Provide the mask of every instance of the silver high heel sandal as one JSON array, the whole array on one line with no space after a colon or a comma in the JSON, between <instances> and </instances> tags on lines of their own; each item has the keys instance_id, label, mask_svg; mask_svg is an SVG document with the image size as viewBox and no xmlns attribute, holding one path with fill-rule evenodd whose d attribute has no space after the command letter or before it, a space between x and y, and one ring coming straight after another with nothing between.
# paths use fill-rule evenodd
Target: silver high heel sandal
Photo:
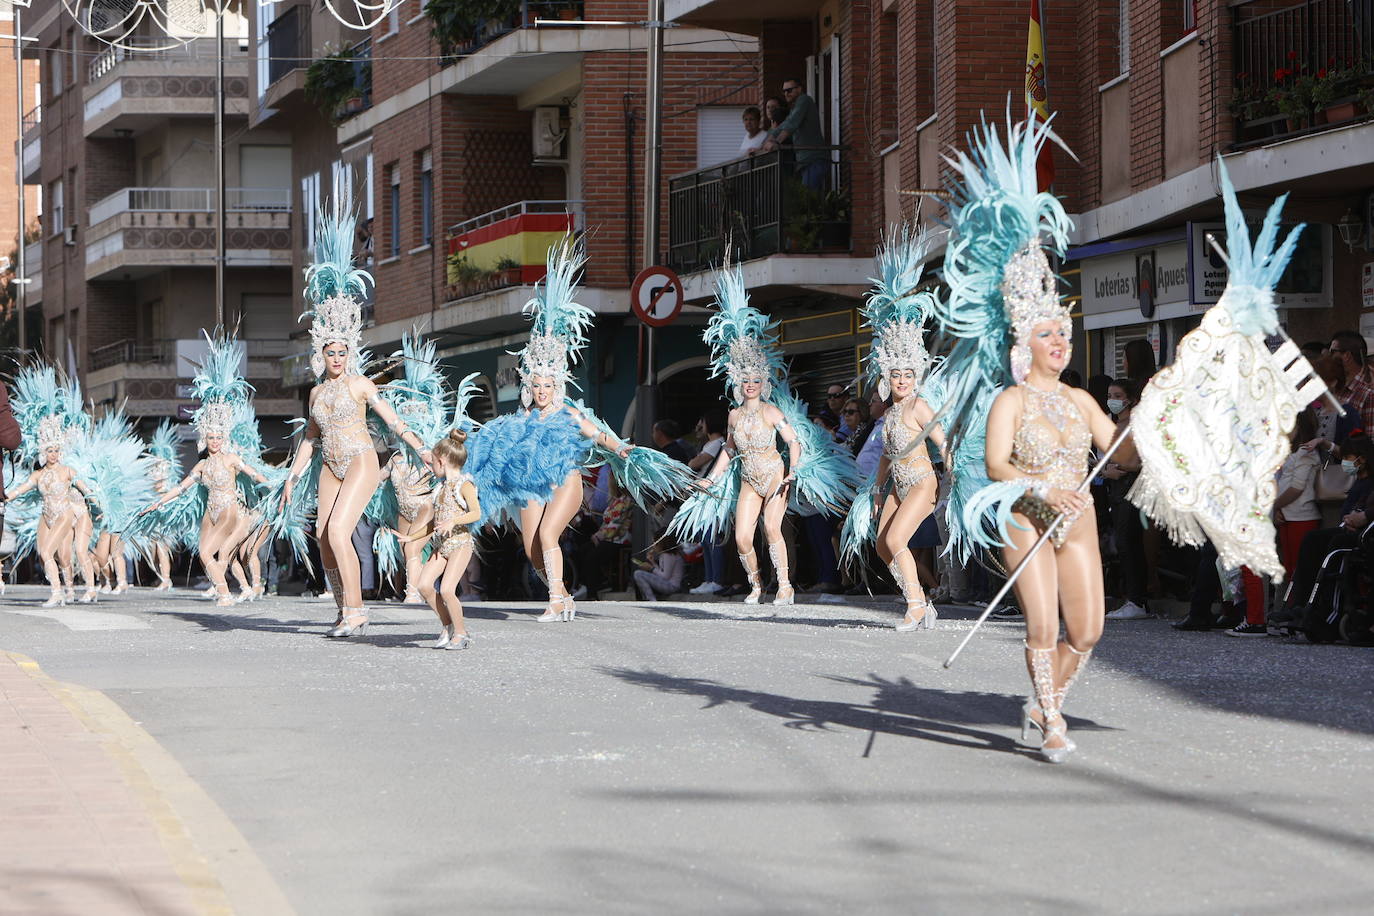
<instances>
[{"instance_id":1,"label":"silver high heel sandal","mask_svg":"<svg viewBox=\"0 0 1374 916\"><path fill-rule=\"evenodd\" d=\"M361 636L365 634L370 622L366 615L366 608L343 608L344 613L342 621L326 634L332 638L347 638L355 636ZM349 625L349 621L357 619L362 622Z\"/></svg>"},{"instance_id":2,"label":"silver high heel sandal","mask_svg":"<svg viewBox=\"0 0 1374 916\"><path fill-rule=\"evenodd\" d=\"M755 558L755 551L751 549L747 552L739 552L739 558L746 575L751 590L745 598L743 603L747 605L758 605L762 594L758 566L746 558Z\"/></svg>"},{"instance_id":3,"label":"silver high heel sandal","mask_svg":"<svg viewBox=\"0 0 1374 916\"><path fill-rule=\"evenodd\" d=\"M778 582L778 586L773 605L778 606L786 606L793 605L795 596L795 589L791 586L788 574L789 570L785 544L779 543L769 543L768 548L770 559L774 566ZM787 594L784 598L783 594L784 590Z\"/></svg>"},{"instance_id":4,"label":"silver high heel sandal","mask_svg":"<svg viewBox=\"0 0 1374 916\"><path fill-rule=\"evenodd\" d=\"M557 552L556 548L543 551L543 562L549 593L549 600L547 608L543 614L536 618L537 622L546 622L571 621L575 616L575 611L570 594L558 595L557 592L564 592L562 578L553 578L547 576L550 555Z\"/></svg>"},{"instance_id":5,"label":"silver high heel sandal","mask_svg":"<svg viewBox=\"0 0 1374 916\"><path fill-rule=\"evenodd\" d=\"M451 651L468 649L472 642L471 637L465 633L463 634L455 634L444 648Z\"/></svg>"},{"instance_id":6,"label":"silver high heel sandal","mask_svg":"<svg viewBox=\"0 0 1374 916\"><path fill-rule=\"evenodd\" d=\"M1039 750L1042 758L1051 763L1058 764L1064 762L1073 750L1067 738L1067 728L1056 702L1057 691L1054 682L1054 669L1057 652L1054 648L1038 649L1026 646L1026 652L1036 697L1045 722L1040 726L1043 736ZM1048 742L1057 738L1061 742L1056 746L1049 746Z\"/></svg>"},{"instance_id":7,"label":"silver high heel sandal","mask_svg":"<svg viewBox=\"0 0 1374 916\"><path fill-rule=\"evenodd\" d=\"M893 556L893 560L889 562L888 568L907 604L906 613L908 617L915 611L925 610L917 620L904 619L893 627L898 632L907 632L923 629L934 629L934 624L938 617L938 612L932 603L921 594L919 587L913 588L902 572L897 558L904 552L909 552L906 547Z\"/></svg>"},{"instance_id":8,"label":"silver high heel sandal","mask_svg":"<svg viewBox=\"0 0 1374 916\"><path fill-rule=\"evenodd\" d=\"M333 626L337 629L344 622L343 595L343 587L339 570L335 568L323 567L324 578L331 596L336 603L337 613Z\"/></svg>"},{"instance_id":9,"label":"silver high heel sandal","mask_svg":"<svg viewBox=\"0 0 1374 916\"><path fill-rule=\"evenodd\" d=\"M78 602L82 604L92 604L97 603L99 594L99 589L89 586Z\"/></svg>"},{"instance_id":10,"label":"silver high heel sandal","mask_svg":"<svg viewBox=\"0 0 1374 916\"><path fill-rule=\"evenodd\" d=\"M1021 744L1037 748L1043 743L1045 730L1041 722L1035 719L1032 714L1040 710L1038 703L1032 698L1028 698L1022 708ZM1065 745L1070 752L1076 750L1076 742L1070 737L1065 735ZM1040 744L1032 744L1032 731L1038 734L1040 739Z\"/></svg>"},{"instance_id":11,"label":"silver high heel sandal","mask_svg":"<svg viewBox=\"0 0 1374 916\"><path fill-rule=\"evenodd\" d=\"M440 636L431 646L431 648L438 649L444 649L449 645L452 639L451 626L444 626Z\"/></svg>"},{"instance_id":12,"label":"silver high heel sandal","mask_svg":"<svg viewBox=\"0 0 1374 916\"><path fill-rule=\"evenodd\" d=\"M41 606L45 608L63 606L67 604L65 593L63 589L59 588L53 588L49 598Z\"/></svg>"}]
</instances>

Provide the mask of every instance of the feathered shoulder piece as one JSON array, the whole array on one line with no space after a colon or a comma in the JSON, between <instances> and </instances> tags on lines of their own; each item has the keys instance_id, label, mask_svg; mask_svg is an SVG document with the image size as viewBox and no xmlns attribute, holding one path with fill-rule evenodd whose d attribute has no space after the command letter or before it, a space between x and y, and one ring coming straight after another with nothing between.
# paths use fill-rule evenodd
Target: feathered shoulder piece
<instances>
[{"instance_id":1,"label":"feathered shoulder piece","mask_svg":"<svg viewBox=\"0 0 1374 916\"><path fill-rule=\"evenodd\" d=\"M254 389L241 374L247 349L242 341L225 333L221 328L213 336L204 332L208 346L206 356L192 381L192 395L201 403L193 415L193 420L202 441L212 436L227 437L235 424L239 412L247 406Z\"/></svg>"},{"instance_id":2,"label":"feathered shoulder piece","mask_svg":"<svg viewBox=\"0 0 1374 916\"><path fill-rule=\"evenodd\" d=\"M735 403L743 402L742 383L749 378L763 378L762 398L770 401L774 386L784 377L784 364L776 332L776 323L750 305L740 264L727 264L718 271L715 305L718 310L710 317L703 339L711 349L711 374L713 378L725 377Z\"/></svg>"},{"instance_id":3,"label":"feathered shoulder piece","mask_svg":"<svg viewBox=\"0 0 1374 916\"><path fill-rule=\"evenodd\" d=\"M531 319L529 343L518 353L522 403L527 409L533 401L531 386L535 378L552 378L555 389L554 404L564 404L568 384L576 385L570 367L578 361L580 352L587 342L587 334L593 323L594 311L574 301L577 289L577 279L586 262L585 248L569 234L549 249L546 261L546 275L535 287L535 294L524 306L524 314Z\"/></svg>"},{"instance_id":4,"label":"feathered shoulder piece","mask_svg":"<svg viewBox=\"0 0 1374 916\"><path fill-rule=\"evenodd\" d=\"M348 347L350 372L360 372L362 364L359 349L362 327L361 300L373 278L353 265L356 219L349 192L345 189L334 197L330 210L320 209L316 215L315 243L312 262L306 269L305 297L310 307L299 319L311 318L311 364L317 378L325 373L321 349L330 342L341 342Z\"/></svg>"},{"instance_id":5,"label":"feathered shoulder piece","mask_svg":"<svg viewBox=\"0 0 1374 916\"><path fill-rule=\"evenodd\" d=\"M924 260L928 249L928 234L923 230L916 234L905 224L890 233L877 258L879 274L860 312L874 335L866 369L872 382L876 384L883 399L890 395L889 374L896 370L909 369L914 372L918 388L930 364L930 357L924 342L925 323L936 307L936 294L928 290L917 292L922 277Z\"/></svg>"},{"instance_id":6,"label":"feathered shoulder piece","mask_svg":"<svg viewBox=\"0 0 1374 916\"><path fill-rule=\"evenodd\" d=\"M178 434L176 425L170 420L164 418L155 429L150 439L147 451L155 460L167 462L173 465L178 464L180 457L180 438Z\"/></svg>"}]
</instances>

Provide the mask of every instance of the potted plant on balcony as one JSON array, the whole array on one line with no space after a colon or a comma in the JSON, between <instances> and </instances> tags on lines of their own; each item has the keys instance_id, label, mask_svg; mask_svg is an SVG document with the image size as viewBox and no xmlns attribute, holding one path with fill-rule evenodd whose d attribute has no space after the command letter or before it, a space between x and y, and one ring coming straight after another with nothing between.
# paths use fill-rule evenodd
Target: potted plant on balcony
<instances>
[{"instance_id":1,"label":"potted plant on balcony","mask_svg":"<svg viewBox=\"0 0 1374 916\"><path fill-rule=\"evenodd\" d=\"M785 224L789 250L812 252L848 250L850 242L850 199L846 190L818 191L797 183L792 188L790 214Z\"/></svg>"},{"instance_id":2,"label":"potted plant on balcony","mask_svg":"<svg viewBox=\"0 0 1374 916\"><path fill-rule=\"evenodd\" d=\"M1287 120L1287 130L1291 132L1306 128L1310 123L1313 112L1313 91L1316 80L1308 71L1306 64L1298 62L1296 52L1288 51L1289 66L1277 68L1274 72L1274 84L1269 93L1270 100Z\"/></svg>"},{"instance_id":3,"label":"potted plant on balcony","mask_svg":"<svg viewBox=\"0 0 1374 916\"><path fill-rule=\"evenodd\" d=\"M509 30L521 15L522 7L520 0L427 0L422 13L430 20L431 34L445 57L456 57L468 52L471 48Z\"/></svg>"},{"instance_id":4,"label":"potted plant on balcony","mask_svg":"<svg viewBox=\"0 0 1374 916\"><path fill-rule=\"evenodd\" d=\"M1313 103L1315 108L1322 112L1324 122L1332 125L1355 119L1358 114L1359 91L1361 80L1364 75L1361 68L1348 62L1342 67L1332 57L1325 68L1318 70L1313 89Z\"/></svg>"},{"instance_id":5,"label":"potted plant on balcony","mask_svg":"<svg viewBox=\"0 0 1374 916\"><path fill-rule=\"evenodd\" d=\"M1242 122L1253 122L1270 117L1277 113L1277 107L1271 99L1269 91L1252 78L1249 73L1239 73L1236 77L1236 87L1229 106L1232 115Z\"/></svg>"},{"instance_id":6,"label":"potted plant on balcony","mask_svg":"<svg viewBox=\"0 0 1374 916\"><path fill-rule=\"evenodd\" d=\"M471 262L466 253L456 252L446 256L446 278L448 286L453 289L456 298L464 298L483 290L487 272Z\"/></svg>"},{"instance_id":7,"label":"potted plant on balcony","mask_svg":"<svg viewBox=\"0 0 1374 916\"><path fill-rule=\"evenodd\" d=\"M495 272L497 276L497 287L517 286L521 284L523 269L521 264L509 256L505 256L498 261L495 268Z\"/></svg>"},{"instance_id":8,"label":"potted plant on balcony","mask_svg":"<svg viewBox=\"0 0 1374 916\"><path fill-rule=\"evenodd\" d=\"M341 120L339 116L350 98L357 97L360 106L362 102L362 93L358 87L353 59L354 53L351 48L337 48L326 44L321 57L313 61L307 70L304 86L305 97L327 118L336 123Z\"/></svg>"}]
</instances>

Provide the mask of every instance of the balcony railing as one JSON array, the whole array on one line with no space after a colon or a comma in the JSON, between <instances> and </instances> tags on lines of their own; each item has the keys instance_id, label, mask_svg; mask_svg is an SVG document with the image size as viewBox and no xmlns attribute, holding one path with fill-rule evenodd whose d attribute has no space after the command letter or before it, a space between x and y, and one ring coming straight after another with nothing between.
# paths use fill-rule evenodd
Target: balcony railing
<instances>
[{"instance_id":1,"label":"balcony railing","mask_svg":"<svg viewBox=\"0 0 1374 916\"><path fill-rule=\"evenodd\" d=\"M309 67L312 58L309 7L298 5L289 8L267 27L268 65L268 83L274 83L293 70Z\"/></svg>"},{"instance_id":2,"label":"balcony railing","mask_svg":"<svg viewBox=\"0 0 1374 916\"><path fill-rule=\"evenodd\" d=\"M573 229L579 228L585 225L583 214L584 201L554 200L526 200L496 209L456 224L450 227L447 234L450 238L515 217L536 214L567 214L573 217Z\"/></svg>"},{"instance_id":3,"label":"balcony railing","mask_svg":"<svg viewBox=\"0 0 1374 916\"><path fill-rule=\"evenodd\" d=\"M1234 52L1236 83L1230 105L1237 119L1237 143L1242 145L1298 135L1370 116L1368 100L1374 90L1374 17L1358 15L1357 6L1345 0L1294 0L1278 10L1272 2L1243 3L1234 7Z\"/></svg>"},{"instance_id":4,"label":"balcony railing","mask_svg":"<svg viewBox=\"0 0 1374 916\"><path fill-rule=\"evenodd\" d=\"M22 128L24 135L41 125L42 115L41 105L37 105L25 113L24 112Z\"/></svg>"},{"instance_id":5,"label":"balcony railing","mask_svg":"<svg viewBox=\"0 0 1374 916\"><path fill-rule=\"evenodd\" d=\"M560 237L584 227L583 202L564 200L526 200L496 209L456 224L447 233L446 276L449 296L458 298L512 286L534 283L545 276L548 250Z\"/></svg>"},{"instance_id":6,"label":"balcony railing","mask_svg":"<svg viewBox=\"0 0 1374 916\"><path fill-rule=\"evenodd\" d=\"M585 16L582 0L503 0L491 16L481 20L457 21L444 24L435 23L435 30L448 62L474 53L483 47L516 30L534 26L537 20L548 19L581 20Z\"/></svg>"},{"instance_id":7,"label":"balcony railing","mask_svg":"<svg viewBox=\"0 0 1374 916\"><path fill-rule=\"evenodd\" d=\"M842 147L789 148L743 158L669 180L669 263L676 269L689 272L720 264L728 246L733 258L747 260L778 254L850 252L852 222L848 157Z\"/></svg>"},{"instance_id":8,"label":"balcony railing","mask_svg":"<svg viewBox=\"0 0 1374 916\"><path fill-rule=\"evenodd\" d=\"M123 212L150 211L171 212L214 212L216 208L215 191L211 188L149 188L135 187L122 189L94 204L89 210L88 225L94 226ZM289 211L291 207L290 188L226 188L226 209L230 212Z\"/></svg>"},{"instance_id":9,"label":"balcony railing","mask_svg":"<svg viewBox=\"0 0 1374 916\"><path fill-rule=\"evenodd\" d=\"M148 340L125 339L91 350L91 370L99 370L122 364L170 365L175 362L177 341L173 339L158 339ZM286 338L255 339L249 338L244 341L249 359L278 359L291 355L299 349L299 343Z\"/></svg>"},{"instance_id":10,"label":"balcony railing","mask_svg":"<svg viewBox=\"0 0 1374 916\"><path fill-rule=\"evenodd\" d=\"M124 46L111 46L92 59L88 65L88 82L93 83L108 75L124 60L152 60L175 61L190 60L215 61L215 38L194 39L183 44L168 48L166 39L131 36L123 40ZM225 38L224 43L224 54L226 58L245 57L248 52L247 39Z\"/></svg>"}]
</instances>

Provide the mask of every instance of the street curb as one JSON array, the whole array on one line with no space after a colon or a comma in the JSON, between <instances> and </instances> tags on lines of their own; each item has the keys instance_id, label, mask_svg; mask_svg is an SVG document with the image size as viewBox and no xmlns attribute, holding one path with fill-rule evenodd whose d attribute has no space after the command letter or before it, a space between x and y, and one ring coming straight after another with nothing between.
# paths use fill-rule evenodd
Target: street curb
<instances>
[{"instance_id":1,"label":"street curb","mask_svg":"<svg viewBox=\"0 0 1374 916\"><path fill-rule=\"evenodd\" d=\"M30 656L8 651L3 653L65 706L84 727L101 740L101 744L149 816L179 878L187 888L198 911L206 916L295 916L294 910L268 870L226 814L159 743L102 692L52 679Z\"/></svg>"}]
</instances>

